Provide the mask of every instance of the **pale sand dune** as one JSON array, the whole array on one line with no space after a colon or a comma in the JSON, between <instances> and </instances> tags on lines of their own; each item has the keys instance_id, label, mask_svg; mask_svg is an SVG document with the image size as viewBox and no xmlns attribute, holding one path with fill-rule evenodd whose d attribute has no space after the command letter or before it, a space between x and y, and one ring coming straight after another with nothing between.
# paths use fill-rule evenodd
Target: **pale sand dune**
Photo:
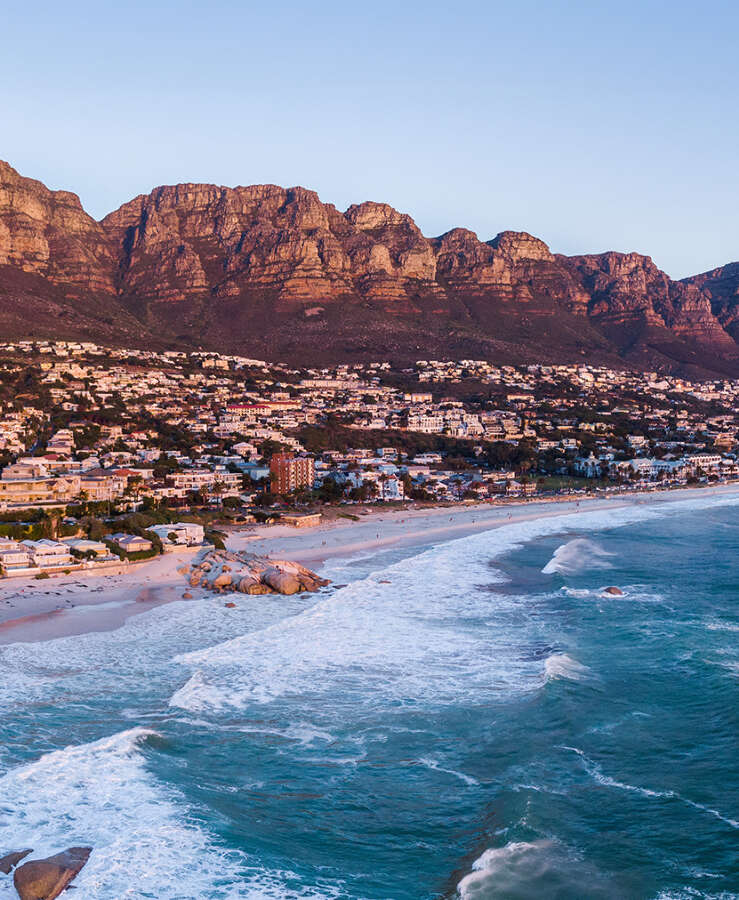
<instances>
[{"instance_id":1,"label":"pale sand dune","mask_svg":"<svg viewBox=\"0 0 739 900\"><path fill-rule=\"evenodd\" d=\"M338 518L318 527L302 530L280 525L252 527L232 532L227 541L229 548L290 559L315 568L327 559L369 554L388 549L438 543L512 523L584 511L615 509L634 504L671 502L701 496L739 494L739 485L589 498L518 502L412 509L376 510L355 520ZM0 645L20 641L39 641L72 634L111 630L120 627L128 617L182 597L186 589L198 598L202 592L188 588L182 575L176 569L192 559L192 550L167 554L149 562L108 570L103 574L80 572L41 581L30 579L0 579Z\"/></svg>"}]
</instances>

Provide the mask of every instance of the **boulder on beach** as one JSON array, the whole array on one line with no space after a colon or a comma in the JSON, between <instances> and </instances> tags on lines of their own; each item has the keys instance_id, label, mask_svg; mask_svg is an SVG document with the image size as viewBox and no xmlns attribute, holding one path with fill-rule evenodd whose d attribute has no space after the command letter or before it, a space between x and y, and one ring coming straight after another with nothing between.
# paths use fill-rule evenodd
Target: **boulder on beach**
<instances>
[{"instance_id":1,"label":"boulder on beach","mask_svg":"<svg viewBox=\"0 0 739 900\"><path fill-rule=\"evenodd\" d=\"M0 872L7 875L28 855L32 852L32 849L27 849L20 851L14 851L0 857Z\"/></svg>"},{"instance_id":2,"label":"boulder on beach","mask_svg":"<svg viewBox=\"0 0 739 900\"><path fill-rule=\"evenodd\" d=\"M273 560L245 552L237 553L229 551L208 551L192 565L187 578L190 586L197 586L219 593L231 591L252 595L277 593L290 595L304 591L314 592L330 583L313 572L298 563L287 560Z\"/></svg>"},{"instance_id":3,"label":"boulder on beach","mask_svg":"<svg viewBox=\"0 0 739 900\"><path fill-rule=\"evenodd\" d=\"M258 582L250 587L247 593L251 595L264 595L277 593L277 591L268 585L261 582Z\"/></svg>"},{"instance_id":4,"label":"boulder on beach","mask_svg":"<svg viewBox=\"0 0 739 900\"><path fill-rule=\"evenodd\" d=\"M287 572L282 571L275 567L265 571L262 576L262 582L268 585L280 594L291 595L297 593L301 590L300 582L296 576Z\"/></svg>"},{"instance_id":5,"label":"boulder on beach","mask_svg":"<svg viewBox=\"0 0 739 900\"><path fill-rule=\"evenodd\" d=\"M623 596L624 592L620 588L616 586L608 586L603 589L603 592L610 595Z\"/></svg>"},{"instance_id":6,"label":"boulder on beach","mask_svg":"<svg viewBox=\"0 0 739 900\"><path fill-rule=\"evenodd\" d=\"M14 873L14 884L21 900L53 900L61 894L78 874L87 862L92 851L90 847L73 847L53 856L40 860L33 860L20 866Z\"/></svg>"},{"instance_id":7,"label":"boulder on beach","mask_svg":"<svg viewBox=\"0 0 739 900\"><path fill-rule=\"evenodd\" d=\"M236 585L237 592L247 594L251 593L250 589L260 583L257 579L250 575L248 575L241 577Z\"/></svg>"}]
</instances>

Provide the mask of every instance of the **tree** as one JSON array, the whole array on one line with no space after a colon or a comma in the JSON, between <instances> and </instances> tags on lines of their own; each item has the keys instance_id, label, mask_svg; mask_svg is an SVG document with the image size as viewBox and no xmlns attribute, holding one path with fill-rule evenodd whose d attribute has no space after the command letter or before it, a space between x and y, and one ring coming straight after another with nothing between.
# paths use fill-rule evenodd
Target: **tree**
<instances>
[{"instance_id":1,"label":"tree","mask_svg":"<svg viewBox=\"0 0 739 900\"><path fill-rule=\"evenodd\" d=\"M271 506L280 499L280 495L274 494L268 491L264 491L256 495L254 502L256 506L263 507Z\"/></svg>"},{"instance_id":2,"label":"tree","mask_svg":"<svg viewBox=\"0 0 739 900\"><path fill-rule=\"evenodd\" d=\"M217 503L222 503L222 496L226 489L226 485L220 480L216 480L212 485L210 490L212 495L216 496Z\"/></svg>"},{"instance_id":3,"label":"tree","mask_svg":"<svg viewBox=\"0 0 739 900\"><path fill-rule=\"evenodd\" d=\"M318 498L323 502L327 503L336 502L344 497L344 486L338 483L336 479L331 476L327 476L322 482L317 491Z\"/></svg>"},{"instance_id":4,"label":"tree","mask_svg":"<svg viewBox=\"0 0 739 900\"><path fill-rule=\"evenodd\" d=\"M139 499L143 485L143 477L140 475L134 475L129 478L124 494L128 496L132 496L135 501Z\"/></svg>"}]
</instances>

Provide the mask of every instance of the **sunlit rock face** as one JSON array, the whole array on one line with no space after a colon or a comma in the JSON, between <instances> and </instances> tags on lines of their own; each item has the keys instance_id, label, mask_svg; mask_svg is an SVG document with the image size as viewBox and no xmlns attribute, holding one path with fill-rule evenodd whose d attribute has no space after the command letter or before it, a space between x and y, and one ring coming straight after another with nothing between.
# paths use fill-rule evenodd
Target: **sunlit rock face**
<instances>
[{"instance_id":1,"label":"sunlit rock face","mask_svg":"<svg viewBox=\"0 0 739 900\"><path fill-rule=\"evenodd\" d=\"M75 194L50 190L0 162L0 330L9 336L29 331L64 336L94 335L195 345L289 359L295 352L321 359L484 355L512 361L589 359L610 362L627 357L634 365L707 368L729 374L737 368L739 265L734 264L679 282L673 281L645 255L615 252L571 257L554 254L542 240L525 232L504 231L486 242L465 228L455 228L438 237L425 237L411 217L382 202L363 202L341 212L308 189L261 185L232 188L201 184L166 185L129 201L98 223L85 212Z\"/></svg>"}]
</instances>

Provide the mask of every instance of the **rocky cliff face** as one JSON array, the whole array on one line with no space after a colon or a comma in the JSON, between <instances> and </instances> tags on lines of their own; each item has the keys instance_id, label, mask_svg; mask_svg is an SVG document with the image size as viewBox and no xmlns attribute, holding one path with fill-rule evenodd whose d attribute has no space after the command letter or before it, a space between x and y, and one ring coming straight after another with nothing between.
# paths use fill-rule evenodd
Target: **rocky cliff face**
<instances>
[{"instance_id":1,"label":"rocky cliff face","mask_svg":"<svg viewBox=\"0 0 739 900\"><path fill-rule=\"evenodd\" d=\"M739 358L738 265L674 283L645 255L614 253L569 258L553 254L542 241L527 233L503 232L487 243L460 227L437 238L426 238L411 218L386 204L369 202L351 206L344 214L309 190L265 185L232 188L194 184L160 187L127 203L98 223L84 212L76 195L50 190L0 162L0 292L14 277L15 293L31 290L19 275L34 277L33 291L66 296L76 312L83 303L121 309L120 317L137 322L142 336L279 356L311 350L304 344L317 341L324 357L475 353L502 357L570 358L588 355L613 361L624 354L639 363L700 365L699 356L732 368Z\"/></svg>"},{"instance_id":2,"label":"rocky cliff face","mask_svg":"<svg viewBox=\"0 0 739 900\"><path fill-rule=\"evenodd\" d=\"M650 257L634 253L627 254L610 252L598 255L561 258L563 263L578 275L585 292L589 295L588 314L596 321L625 325L665 327L678 336L729 348L733 342L713 313L709 296L694 281L675 282L657 268Z\"/></svg>"},{"instance_id":3,"label":"rocky cliff face","mask_svg":"<svg viewBox=\"0 0 739 900\"><path fill-rule=\"evenodd\" d=\"M156 190L121 207L100 223L113 242L120 261L116 281L120 292L156 300L179 300L194 292L205 292L215 297L235 297L255 288L273 290L281 299L299 301L329 301L349 293L396 299L405 296L406 281L435 281L436 259L430 242L424 238L412 220L384 204L368 203L350 207L344 215L321 201L315 193L302 188L285 189L272 185L232 188L197 185L182 185Z\"/></svg>"},{"instance_id":4,"label":"rocky cliff face","mask_svg":"<svg viewBox=\"0 0 739 900\"><path fill-rule=\"evenodd\" d=\"M735 341L739 342L739 262L735 262L685 280L682 284L687 286L699 288L710 300L712 311L715 317L722 327Z\"/></svg>"},{"instance_id":5,"label":"rocky cliff face","mask_svg":"<svg viewBox=\"0 0 739 900\"><path fill-rule=\"evenodd\" d=\"M8 265L26 272L44 276L56 284L83 286L87 290L111 293L114 289L112 274L114 262L107 235L102 227L84 211L77 195L64 191L50 191L42 183L22 177L7 163L0 161L0 265Z\"/></svg>"}]
</instances>

